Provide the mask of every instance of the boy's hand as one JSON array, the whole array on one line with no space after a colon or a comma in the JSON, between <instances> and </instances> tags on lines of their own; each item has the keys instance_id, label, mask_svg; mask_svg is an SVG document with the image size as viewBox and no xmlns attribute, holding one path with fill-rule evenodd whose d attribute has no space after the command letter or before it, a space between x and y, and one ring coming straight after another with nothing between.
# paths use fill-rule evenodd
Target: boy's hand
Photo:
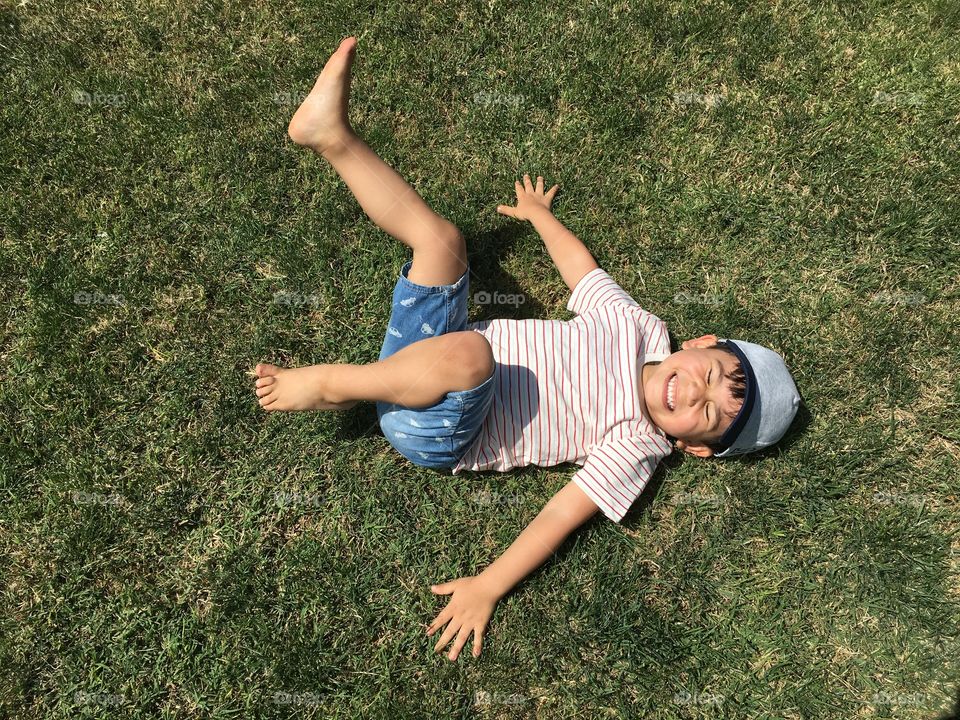
<instances>
[{"instance_id":1,"label":"boy's hand","mask_svg":"<svg viewBox=\"0 0 960 720\"><path fill-rule=\"evenodd\" d=\"M536 188L532 185L529 175L525 174L523 178L524 182L516 181L515 185L517 197L517 205L514 207L506 205L498 205L497 212L520 220L531 220L530 212L542 208L550 210L552 201L559 187L556 183L550 190L544 193L544 184L542 176L538 176Z\"/></svg>"},{"instance_id":2,"label":"boy's hand","mask_svg":"<svg viewBox=\"0 0 960 720\"><path fill-rule=\"evenodd\" d=\"M481 653L483 634L500 597L478 576L471 576L431 586L432 592L442 595L454 593L447 605L432 622L427 631L427 635L431 635L450 620L434 649L439 653L457 633L456 640L448 655L450 661L455 661L472 633L475 634L473 644L473 654L476 658Z\"/></svg>"}]
</instances>

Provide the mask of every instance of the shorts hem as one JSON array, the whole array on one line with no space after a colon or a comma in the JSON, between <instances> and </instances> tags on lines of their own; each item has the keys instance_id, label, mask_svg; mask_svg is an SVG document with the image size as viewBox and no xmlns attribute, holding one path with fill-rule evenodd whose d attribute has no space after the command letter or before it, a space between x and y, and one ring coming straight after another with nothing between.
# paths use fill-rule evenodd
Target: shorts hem
<instances>
[{"instance_id":1,"label":"shorts hem","mask_svg":"<svg viewBox=\"0 0 960 720\"><path fill-rule=\"evenodd\" d=\"M453 294L466 282L470 268L468 263L464 273L452 284L440 285L421 285L409 280L408 275L410 269L413 261L409 260L402 267L397 281L404 289L421 295L440 294L446 293Z\"/></svg>"}]
</instances>

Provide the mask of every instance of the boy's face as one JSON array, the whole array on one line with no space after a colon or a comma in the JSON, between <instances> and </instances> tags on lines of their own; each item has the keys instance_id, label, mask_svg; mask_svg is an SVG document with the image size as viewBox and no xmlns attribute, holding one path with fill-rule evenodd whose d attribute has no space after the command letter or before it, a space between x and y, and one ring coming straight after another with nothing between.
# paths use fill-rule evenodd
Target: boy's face
<instances>
[{"instance_id":1,"label":"boy's face","mask_svg":"<svg viewBox=\"0 0 960 720\"><path fill-rule=\"evenodd\" d=\"M681 349L660 363L644 365L642 373L644 400L650 418L661 430L677 439L677 448L700 457L710 457L714 452L705 444L716 442L733 421L743 401L733 397L727 376L739 366L735 357L726 351L710 347L718 341L715 335L706 335L683 343Z\"/></svg>"}]
</instances>

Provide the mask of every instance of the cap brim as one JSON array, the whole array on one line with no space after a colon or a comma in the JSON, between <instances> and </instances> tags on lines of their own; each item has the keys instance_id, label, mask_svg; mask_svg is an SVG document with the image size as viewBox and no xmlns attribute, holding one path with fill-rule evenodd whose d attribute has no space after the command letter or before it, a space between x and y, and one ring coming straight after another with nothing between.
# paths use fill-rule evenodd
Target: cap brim
<instances>
[{"instance_id":1,"label":"cap brim","mask_svg":"<svg viewBox=\"0 0 960 720\"><path fill-rule=\"evenodd\" d=\"M733 421L721 437L717 444L720 448L714 455L720 455L731 447L736 441L747 422L754 407L757 395L757 384L755 374L751 364L740 348L734 343L719 340L717 344L731 350L739 360L746 379L744 399L740 409Z\"/></svg>"}]
</instances>

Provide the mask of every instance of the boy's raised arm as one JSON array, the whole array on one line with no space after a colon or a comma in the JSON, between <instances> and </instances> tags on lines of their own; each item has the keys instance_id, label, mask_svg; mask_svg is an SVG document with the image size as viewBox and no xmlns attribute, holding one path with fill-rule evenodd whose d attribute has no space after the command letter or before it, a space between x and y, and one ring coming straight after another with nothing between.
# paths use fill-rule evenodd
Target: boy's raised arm
<instances>
[{"instance_id":1,"label":"boy's raised arm","mask_svg":"<svg viewBox=\"0 0 960 720\"><path fill-rule=\"evenodd\" d=\"M516 181L517 206L498 205L497 212L518 219L530 221L541 236L564 281L572 293L581 278L598 265L586 246L553 215L550 208L553 199L559 186L555 185L544 194L543 178L538 175L536 187L531 183L529 175L525 174L523 183Z\"/></svg>"},{"instance_id":2,"label":"boy's raised arm","mask_svg":"<svg viewBox=\"0 0 960 720\"><path fill-rule=\"evenodd\" d=\"M454 595L428 628L426 634L430 635L446 623L447 627L434 649L439 653L456 634L456 640L448 656L450 660L455 660L471 634L475 634L473 645L473 656L479 656L482 645L482 638L496 603L520 581L549 558L570 534L598 511L597 506L572 480L556 494L502 555L479 575L463 578L431 587L434 593Z\"/></svg>"}]
</instances>

